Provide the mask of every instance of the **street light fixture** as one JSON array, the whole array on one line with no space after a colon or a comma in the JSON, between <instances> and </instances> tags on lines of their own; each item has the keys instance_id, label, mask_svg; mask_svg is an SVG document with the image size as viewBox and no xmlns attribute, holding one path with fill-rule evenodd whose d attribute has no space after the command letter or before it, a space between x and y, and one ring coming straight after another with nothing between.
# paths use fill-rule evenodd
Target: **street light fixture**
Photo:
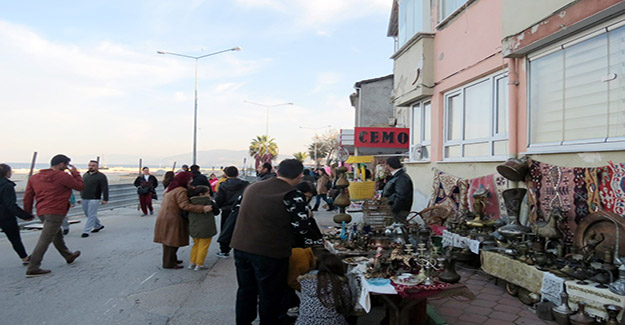
<instances>
[{"instance_id":1,"label":"street light fixture","mask_svg":"<svg viewBox=\"0 0 625 325\"><path fill-rule=\"evenodd\" d=\"M326 125L328 126L316 127L318 128L305 127L301 126L298 128L303 129L308 129L315 130L315 138L317 138L317 130L326 128L330 128L333 126L331 125ZM318 166L317 153L317 141L314 141L314 154L315 168L319 167Z\"/></svg>"},{"instance_id":2,"label":"street light fixture","mask_svg":"<svg viewBox=\"0 0 625 325\"><path fill-rule=\"evenodd\" d=\"M180 56L181 57L190 58L195 60L195 78L194 111L193 134L193 164L196 164L197 160L197 113L198 91L198 60L202 58L230 51L240 51L242 50L241 46L219 51L199 56L194 56L188 55L165 51L156 51L158 54Z\"/></svg>"},{"instance_id":3,"label":"street light fixture","mask_svg":"<svg viewBox=\"0 0 625 325\"><path fill-rule=\"evenodd\" d=\"M269 108L288 105L294 105L294 103L290 102L271 105L267 105L249 101L245 100L243 101L246 103L251 104L259 106L265 107L267 111L266 116L266 129L265 136L266 134L265 149L265 154L269 153L268 152L268 140L269 142L268 131L269 112Z\"/></svg>"}]
</instances>

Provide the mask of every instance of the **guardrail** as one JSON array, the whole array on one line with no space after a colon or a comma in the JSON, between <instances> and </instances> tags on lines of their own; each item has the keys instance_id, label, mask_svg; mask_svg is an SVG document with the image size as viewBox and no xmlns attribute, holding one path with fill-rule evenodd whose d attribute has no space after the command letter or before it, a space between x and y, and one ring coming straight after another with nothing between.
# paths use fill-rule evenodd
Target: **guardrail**
<instances>
[{"instance_id":1,"label":"guardrail","mask_svg":"<svg viewBox=\"0 0 625 325\"><path fill-rule=\"evenodd\" d=\"M98 206L98 210L111 210L117 208L130 206L139 204L137 190L133 184L113 184L109 186L109 200L107 204ZM67 216L70 217L84 214L81 204L76 204L75 206L69 209ZM23 207L23 201L24 191L16 192L18 206L19 205ZM20 226L23 226L39 222L36 218L36 221L32 221L19 223ZM157 190L160 199L161 199L163 190L162 186L159 186ZM80 200L80 191L73 191L77 201ZM33 212L36 213L36 208L33 206Z\"/></svg>"},{"instance_id":2,"label":"guardrail","mask_svg":"<svg viewBox=\"0 0 625 325\"><path fill-rule=\"evenodd\" d=\"M117 208L130 206L139 204L137 190L133 184L111 184L109 187L109 200L107 204L98 206L98 210L111 210ZM74 207L70 208L67 214L68 217L83 215L84 213L81 205L77 203ZM23 208L23 201L24 191L18 191L16 193L18 206L19 205ZM164 190L160 183L156 191L160 201ZM37 218L33 221L23 222L19 223L19 226L25 226L31 224L40 222ZM251 182L256 182L257 178L253 176L241 177ZM74 191L74 195L77 201L80 200L80 191ZM33 206L33 212L36 213L36 208Z\"/></svg>"}]
</instances>

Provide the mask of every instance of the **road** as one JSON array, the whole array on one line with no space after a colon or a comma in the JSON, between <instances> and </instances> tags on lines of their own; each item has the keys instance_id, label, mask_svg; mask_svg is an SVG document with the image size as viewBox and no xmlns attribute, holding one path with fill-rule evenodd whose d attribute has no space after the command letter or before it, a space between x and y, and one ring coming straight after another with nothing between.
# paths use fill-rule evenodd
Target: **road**
<instances>
[{"instance_id":1,"label":"road","mask_svg":"<svg viewBox=\"0 0 625 325\"><path fill-rule=\"evenodd\" d=\"M73 265L68 265L52 245L45 255L42 268L51 269L52 274L35 278L26 278L24 267L3 234L0 238L0 300L1 311L0 324L234 324L234 308L236 281L233 258L220 259L215 256L219 244L211 243L206 263L211 269L203 271L161 269L161 245L152 242L154 224L158 210L158 203L154 216L140 217L136 207L120 208L98 212L105 229L86 238L80 238L85 217L76 217L83 222L71 226L66 242L70 250L81 250L82 254ZM27 250L31 253L39 236L40 231L23 231L22 238ZM315 214L320 226L332 224L330 212L321 211ZM188 262L190 245L179 250L178 257Z\"/></svg>"}]
</instances>

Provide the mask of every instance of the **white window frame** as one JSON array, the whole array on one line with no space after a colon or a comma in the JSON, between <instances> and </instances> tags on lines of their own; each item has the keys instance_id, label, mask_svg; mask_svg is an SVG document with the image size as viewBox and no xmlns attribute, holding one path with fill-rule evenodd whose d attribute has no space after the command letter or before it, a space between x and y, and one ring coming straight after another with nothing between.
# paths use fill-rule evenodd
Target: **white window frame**
<instances>
[{"instance_id":1,"label":"white window frame","mask_svg":"<svg viewBox=\"0 0 625 325\"><path fill-rule=\"evenodd\" d=\"M438 0L437 14L438 18L438 25L442 25L446 23L450 18L456 15L461 11L465 9L470 1L473 1L471 0L466 0L459 6L447 15L444 15L444 1L446 0Z\"/></svg>"},{"instance_id":2,"label":"white window frame","mask_svg":"<svg viewBox=\"0 0 625 325\"><path fill-rule=\"evenodd\" d=\"M507 159L507 154L499 155L494 155L495 147L495 142L502 141L509 141L509 131L497 133L496 127L497 117L497 81L501 80L508 77L507 71L500 71L485 77L463 85L460 87L444 93L443 99L444 115L443 140L443 162L468 161L499 161ZM466 110L465 95L466 89L470 87L488 80L490 84L490 114L489 118L490 132L490 136L476 139L464 139L466 126ZM460 131L460 139L456 139L448 140L447 138L449 131L449 118L448 109L449 97L460 96L462 108L462 125ZM465 157L465 145L478 144L481 143L488 143L489 147L489 156L471 156ZM460 157L446 157L446 148L452 146L460 146ZM504 123L509 123L510 116L508 113L508 120Z\"/></svg>"},{"instance_id":3,"label":"white window frame","mask_svg":"<svg viewBox=\"0 0 625 325\"><path fill-rule=\"evenodd\" d=\"M432 110L431 99L427 99L415 103L410 106L410 151L409 160L412 162L427 162L431 161L431 152L427 153L427 158L424 158L422 153L425 147L429 146L431 151L432 125L431 126L432 117ZM420 136L419 134L420 141L417 143L414 142L414 132L415 116L414 111L416 106L420 108L419 124L420 122ZM430 104L430 135L429 140L424 140L425 136L425 112L424 107L426 104Z\"/></svg>"},{"instance_id":4,"label":"white window frame","mask_svg":"<svg viewBox=\"0 0 625 325\"><path fill-rule=\"evenodd\" d=\"M531 62L537 60L550 54L564 50L565 48L611 31L620 27L625 26L625 18L622 16L601 24L543 48L526 56L526 71L527 89L526 93L527 111L527 150L525 153L529 154L548 153L590 152L597 151L612 151L625 149L625 136L619 137L579 140L564 140L547 143L531 143L532 127L530 124L532 111L531 104Z\"/></svg>"}]
</instances>

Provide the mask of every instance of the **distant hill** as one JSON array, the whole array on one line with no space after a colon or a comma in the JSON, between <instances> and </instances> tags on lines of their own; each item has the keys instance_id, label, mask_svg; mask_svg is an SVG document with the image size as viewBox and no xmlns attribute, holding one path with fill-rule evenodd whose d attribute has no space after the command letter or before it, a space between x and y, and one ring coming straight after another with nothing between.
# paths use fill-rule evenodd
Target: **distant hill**
<instances>
[{"instance_id":1,"label":"distant hill","mask_svg":"<svg viewBox=\"0 0 625 325\"><path fill-rule=\"evenodd\" d=\"M242 167L244 163L244 158L247 158L246 163L249 166L254 163L254 159L248 156L248 150L242 150L213 149L215 150L201 151L197 151L197 164L204 168L209 168L213 167L217 168L234 165L235 166ZM184 154L161 158L161 164L164 166L172 166L175 160L177 168L183 164L191 165L192 161L192 153ZM284 159L292 158L292 155L278 155L278 158L274 161L277 163Z\"/></svg>"}]
</instances>

